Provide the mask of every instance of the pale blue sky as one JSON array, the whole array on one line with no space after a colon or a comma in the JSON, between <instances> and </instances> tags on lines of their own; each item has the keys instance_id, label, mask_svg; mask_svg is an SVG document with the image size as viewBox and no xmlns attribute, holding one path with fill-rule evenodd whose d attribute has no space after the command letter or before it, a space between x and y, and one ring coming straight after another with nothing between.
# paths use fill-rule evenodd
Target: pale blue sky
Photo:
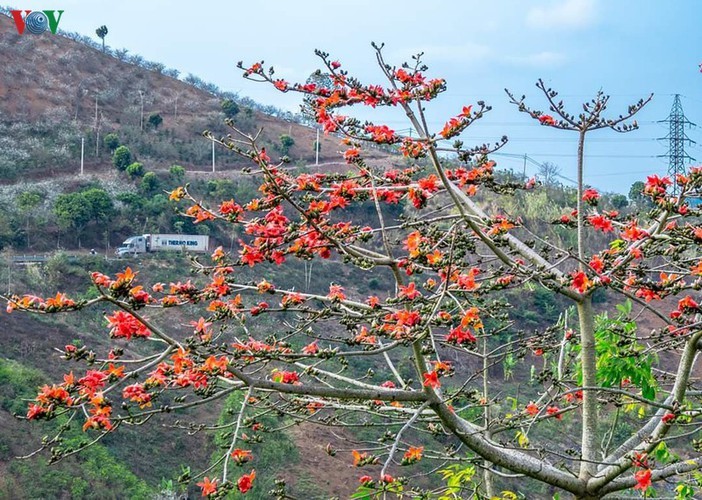
<instances>
[{"instance_id":1,"label":"pale blue sky","mask_svg":"<svg viewBox=\"0 0 702 500\"><path fill-rule=\"evenodd\" d=\"M440 129L445 119L459 112L462 106L483 99L495 108L480 126L467 130L465 143L482 143L508 134L512 142L502 151L557 163L566 177L574 177L575 137L540 127L508 105L502 89L506 86L519 94L526 93L536 108L546 109L533 84L539 76L559 91L573 111L600 88L612 95L610 111L619 115L629 102L655 92L654 101L637 116L641 130L623 136L607 130L593 135L587 150L586 181L601 189L627 193L631 183L650 173L666 173L667 162L654 156L665 153L668 146L653 139L667 135L666 125L655 123L668 115L675 92L683 95L684 110L692 121L702 123L702 76L696 67L702 60L702 2L694 0L584 0L402 1L357 0L353 2L303 0L243 2L209 1L137 1L17 0L12 8L65 10L59 27L94 37L97 26L108 25L107 45L122 48L217 84L220 88L251 97L260 102L296 111L300 96L276 93L272 88L243 80L234 65L238 61L253 62L261 59L276 67L280 76L290 81L302 81L319 66L313 52L315 48L323 49L368 83L382 83L369 42L385 42L388 61L398 63L423 50L430 75L445 77L449 90L430 108L433 125ZM498 156L499 166L521 170L522 160ZM390 126L399 130L407 127L399 115L386 115ZM702 164L702 145L688 149ZM701 129L692 129L689 136L702 143Z\"/></svg>"}]
</instances>

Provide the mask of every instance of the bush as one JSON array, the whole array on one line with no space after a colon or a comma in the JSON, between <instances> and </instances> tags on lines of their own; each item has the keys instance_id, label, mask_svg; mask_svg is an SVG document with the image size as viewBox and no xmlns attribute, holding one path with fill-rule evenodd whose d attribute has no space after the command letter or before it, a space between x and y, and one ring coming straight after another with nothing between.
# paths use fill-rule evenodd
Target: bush
<instances>
[{"instance_id":1,"label":"bush","mask_svg":"<svg viewBox=\"0 0 702 500\"><path fill-rule=\"evenodd\" d=\"M132 163L132 156L131 152L127 146L122 145L116 148L112 158L113 166L119 170L122 171L126 170L128 166Z\"/></svg>"},{"instance_id":2,"label":"bush","mask_svg":"<svg viewBox=\"0 0 702 500\"><path fill-rule=\"evenodd\" d=\"M134 179L140 177L144 175L144 168L142 163L138 162L135 162L131 164L126 168L126 172L130 178Z\"/></svg>"},{"instance_id":3,"label":"bush","mask_svg":"<svg viewBox=\"0 0 702 500\"><path fill-rule=\"evenodd\" d=\"M118 136L114 133L108 133L103 139L103 143L105 147L109 149L111 153L114 153L116 149L120 146L120 141Z\"/></svg>"},{"instance_id":4,"label":"bush","mask_svg":"<svg viewBox=\"0 0 702 500\"><path fill-rule=\"evenodd\" d=\"M162 124L163 120L163 119L160 114L156 113L154 113L149 116L148 120L148 124L155 129L156 129Z\"/></svg>"},{"instance_id":5,"label":"bush","mask_svg":"<svg viewBox=\"0 0 702 500\"><path fill-rule=\"evenodd\" d=\"M151 193L155 192L158 188L159 182L158 178L154 172L146 172L143 177L139 187L145 193Z\"/></svg>"},{"instance_id":6,"label":"bush","mask_svg":"<svg viewBox=\"0 0 702 500\"><path fill-rule=\"evenodd\" d=\"M184 180L185 176L185 170L182 166L178 165L172 165L169 170L169 172L174 181L178 183L180 183Z\"/></svg>"},{"instance_id":7,"label":"bush","mask_svg":"<svg viewBox=\"0 0 702 500\"><path fill-rule=\"evenodd\" d=\"M280 151L282 155L287 155L292 147L295 143L295 140L290 136L286 134L282 134L280 137Z\"/></svg>"},{"instance_id":8,"label":"bush","mask_svg":"<svg viewBox=\"0 0 702 500\"><path fill-rule=\"evenodd\" d=\"M227 118L233 118L239 113L240 109L236 102L230 99L224 99L221 104L221 108Z\"/></svg>"}]
</instances>

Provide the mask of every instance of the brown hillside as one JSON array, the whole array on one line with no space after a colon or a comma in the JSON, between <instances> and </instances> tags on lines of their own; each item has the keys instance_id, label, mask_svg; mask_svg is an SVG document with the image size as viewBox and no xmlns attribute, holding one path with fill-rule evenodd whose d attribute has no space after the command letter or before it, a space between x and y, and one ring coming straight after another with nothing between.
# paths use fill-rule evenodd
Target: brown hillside
<instances>
[{"instance_id":1,"label":"brown hillside","mask_svg":"<svg viewBox=\"0 0 702 500\"><path fill-rule=\"evenodd\" d=\"M19 35L11 18L0 14L0 122L7 124L27 123L36 128L41 123L51 131L70 130L74 132L59 145L69 150L64 160L77 166L80 156L80 135L86 139L86 173L97 173L111 170L110 153L100 144L96 155L96 99L100 142L106 133L116 132L148 170L160 170L175 164L183 165L189 171L207 171L211 169L211 144L200 135L207 128L218 136L231 132L225 125L219 97L170 76L129 63L61 35ZM242 107L235 119L236 126L247 132L254 132L263 127L262 144L276 155L280 134L289 134L296 142L288 154L295 165L306 165L314 162L313 144L317 134L313 128L280 119ZM320 162L339 162L339 138L322 135ZM220 147L216 153L218 171L244 166L245 161ZM27 173L34 178L60 176L61 165L38 166ZM153 113L159 113L164 121L156 131L147 126L148 117ZM141 130L141 96L145 129Z\"/></svg>"}]
</instances>

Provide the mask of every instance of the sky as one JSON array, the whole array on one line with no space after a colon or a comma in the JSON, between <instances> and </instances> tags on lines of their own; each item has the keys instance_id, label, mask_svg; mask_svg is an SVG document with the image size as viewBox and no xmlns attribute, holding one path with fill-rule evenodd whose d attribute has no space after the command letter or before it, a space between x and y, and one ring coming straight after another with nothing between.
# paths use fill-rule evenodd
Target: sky
<instances>
[{"instance_id":1,"label":"sky","mask_svg":"<svg viewBox=\"0 0 702 500\"><path fill-rule=\"evenodd\" d=\"M240 60L247 64L262 60L276 68L276 75L290 82L303 81L320 66L313 50L325 50L353 75L368 83L383 84L370 42L384 43L387 62L399 65L421 51L430 76L445 78L449 90L429 105L429 124L437 131L464 106L483 99L494 109L461 136L466 144L493 142L506 134L510 141L495 158L499 167L523 171L525 154L535 161L526 161L526 175L536 174L534 162L552 162L559 166L567 186L575 176L576 134L541 127L509 104L503 89L508 88L542 111L548 107L534 84L539 77L559 92L568 109L575 112L600 89L611 96L609 111L612 117L625 112L629 104L654 92L654 100L636 116L640 130L624 135L608 130L592 133L586 147L585 182L602 190L627 193L632 183L654 173L667 173L667 142L655 140L667 136L668 124L658 122L669 116L674 94L680 94L685 115L702 126L702 75L697 67L702 60L702 2L695 0L520 0L406 1L358 0L351 2L304 0L261 0L254 2L156 0L142 1L15 0L15 9L64 9L59 28L94 37L97 26L108 26L107 44L114 49L123 48L181 71L182 76L191 73L226 90L295 112L301 103L299 94L281 94L271 87L244 80L235 65ZM699 143L685 149L702 164L702 128L690 128L688 136ZM399 114L390 112L380 115L386 124L401 132L410 126Z\"/></svg>"}]
</instances>

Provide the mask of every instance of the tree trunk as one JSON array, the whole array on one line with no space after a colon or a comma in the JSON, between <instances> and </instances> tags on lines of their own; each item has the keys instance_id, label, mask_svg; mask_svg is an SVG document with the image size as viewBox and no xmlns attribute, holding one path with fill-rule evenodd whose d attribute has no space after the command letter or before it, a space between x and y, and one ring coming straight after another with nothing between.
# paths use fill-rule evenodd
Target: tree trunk
<instances>
[{"instance_id":1,"label":"tree trunk","mask_svg":"<svg viewBox=\"0 0 702 500\"><path fill-rule=\"evenodd\" d=\"M596 454L597 444L597 391L588 390L583 392L582 421L582 432L581 453L583 461L580 468L579 478L585 482L596 474L596 463L598 459ZM596 359L594 321L594 311L592 307L592 300L589 295L576 305L579 318L581 349L580 355L582 368L582 387L593 387L597 386L596 373Z\"/></svg>"}]
</instances>

